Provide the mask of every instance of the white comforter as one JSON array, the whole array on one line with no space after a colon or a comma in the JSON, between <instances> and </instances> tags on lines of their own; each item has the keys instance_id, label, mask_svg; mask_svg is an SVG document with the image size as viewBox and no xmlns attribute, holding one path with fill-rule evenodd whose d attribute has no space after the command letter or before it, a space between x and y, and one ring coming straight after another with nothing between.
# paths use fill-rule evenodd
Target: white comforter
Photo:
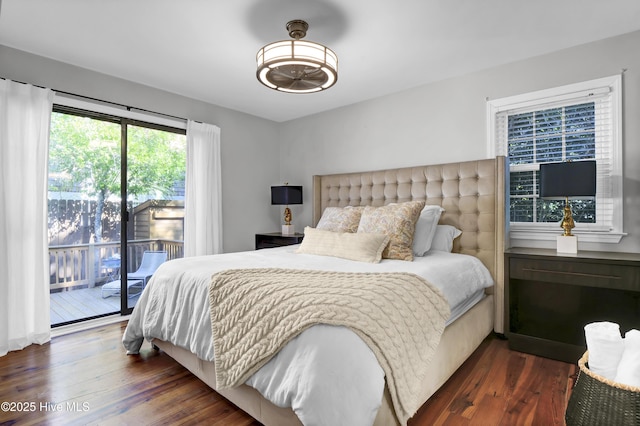
<instances>
[{"instance_id":1,"label":"white comforter","mask_svg":"<svg viewBox=\"0 0 640 426\"><path fill-rule=\"evenodd\" d=\"M394 260L384 260L378 264L362 263L338 258L294 253L297 245L271 249L173 260L162 265L147 285L130 318L123 340L127 353L138 353L144 339L157 338L189 350L203 360L212 361L214 357L208 295L212 273L227 269L270 267L361 272L410 272L422 276L442 291L450 305L452 314L449 323L483 297L484 288L494 285L490 273L476 257L435 251L410 262ZM384 373L371 350L357 335L347 328L324 325L318 325L308 329L292 340L273 358L246 382L274 404L283 407L291 407L304 425L372 425L380 405L384 388Z\"/></svg>"}]
</instances>

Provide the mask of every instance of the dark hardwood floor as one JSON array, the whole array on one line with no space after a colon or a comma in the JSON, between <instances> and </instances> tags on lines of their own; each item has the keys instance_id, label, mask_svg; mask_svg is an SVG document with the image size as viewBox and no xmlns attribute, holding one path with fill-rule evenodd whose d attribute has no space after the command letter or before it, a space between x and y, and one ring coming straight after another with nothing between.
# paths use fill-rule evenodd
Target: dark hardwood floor
<instances>
[{"instance_id":1,"label":"dark hardwood floor","mask_svg":"<svg viewBox=\"0 0 640 426\"><path fill-rule=\"evenodd\" d=\"M0 410L0 425L59 424L203 424L236 426L259 425L246 414L224 399L162 352L155 352L146 342L139 356L126 356L120 341L126 322L54 338L49 344L31 346L0 358L0 402L7 402L11 405ZM480 347L446 384L424 405L410 422L409 426L446 425L562 425L568 395L577 371L577 366L521 353L510 351L506 342L492 336L486 339Z\"/></svg>"}]
</instances>

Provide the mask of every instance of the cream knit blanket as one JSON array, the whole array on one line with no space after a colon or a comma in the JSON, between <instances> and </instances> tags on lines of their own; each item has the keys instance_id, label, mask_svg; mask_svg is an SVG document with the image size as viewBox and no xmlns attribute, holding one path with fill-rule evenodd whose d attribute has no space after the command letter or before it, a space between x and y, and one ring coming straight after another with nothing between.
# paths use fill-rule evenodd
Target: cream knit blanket
<instances>
[{"instance_id":1,"label":"cream knit blanket","mask_svg":"<svg viewBox=\"0 0 640 426\"><path fill-rule=\"evenodd\" d=\"M358 334L374 353L384 372L396 415L402 425L422 406L418 396L432 356L438 344L449 314L449 306L439 290L417 275L406 273L359 273L265 268L227 270L213 275L210 290L211 317L215 355L216 383L221 388L236 386L244 382L261 367L291 339L313 324L345 325Z\"/></svg>"}]
</instances>

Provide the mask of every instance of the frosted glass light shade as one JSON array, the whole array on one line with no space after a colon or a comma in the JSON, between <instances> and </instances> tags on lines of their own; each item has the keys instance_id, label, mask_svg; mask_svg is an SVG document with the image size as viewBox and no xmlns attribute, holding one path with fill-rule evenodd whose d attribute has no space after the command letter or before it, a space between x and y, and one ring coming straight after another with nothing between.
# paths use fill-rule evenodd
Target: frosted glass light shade
<instances>
[{"instance_id":1,"label":"frosted glass light shade","mask_svg":"<svg viewBox=\"0 0 640 426\"><path fill-rule=\"evenodd\" d=\"M299 39L305 35L308 25L303 21L296 20L288 23L287 28L295 39L274 42L266 45L259 50L256 56L257 66L256 76L261 83L272 89L292 93L311 93L328 89L336 83L337 79L338 57L332 50L321 44Z\"/></svg>"}]
</instances>

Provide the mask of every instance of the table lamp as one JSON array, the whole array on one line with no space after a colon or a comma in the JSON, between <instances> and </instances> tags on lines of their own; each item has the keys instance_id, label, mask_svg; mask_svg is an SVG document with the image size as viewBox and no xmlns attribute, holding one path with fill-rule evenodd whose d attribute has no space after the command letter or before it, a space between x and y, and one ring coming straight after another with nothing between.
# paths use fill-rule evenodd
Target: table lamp
<instances>
[{"instance_id":1,"label":"table lamp","mask_svg":"<svg viewBox=\"0 0 640 426\"><path fill-rule=\"evenodd\" d=\"M573 235L571 231L575 226L569 202L569 197L576 198L592 197L596 195L596 161L576 161L540 164L540 198L565 199L564 216L559 226L564 230L563 235L557 237L557 251L565 253L577 253L577 237Z\"/></svg>"},{"instance_id":2,"label":"table lamp","mask_svg":"<svg viewBox=\"0 0 640 426\"><path fill-rule=\"evenodd\" d=\"M284 218L285 223L282 227L282 235L291 235L295 234L295 229L293 224L291 224L292 216L291 211L288 206L294 204L302 204L302 186L291 186L285 183L283 186L271 186L271 205L285 205Z\"/></svg>"}]
</instances>

